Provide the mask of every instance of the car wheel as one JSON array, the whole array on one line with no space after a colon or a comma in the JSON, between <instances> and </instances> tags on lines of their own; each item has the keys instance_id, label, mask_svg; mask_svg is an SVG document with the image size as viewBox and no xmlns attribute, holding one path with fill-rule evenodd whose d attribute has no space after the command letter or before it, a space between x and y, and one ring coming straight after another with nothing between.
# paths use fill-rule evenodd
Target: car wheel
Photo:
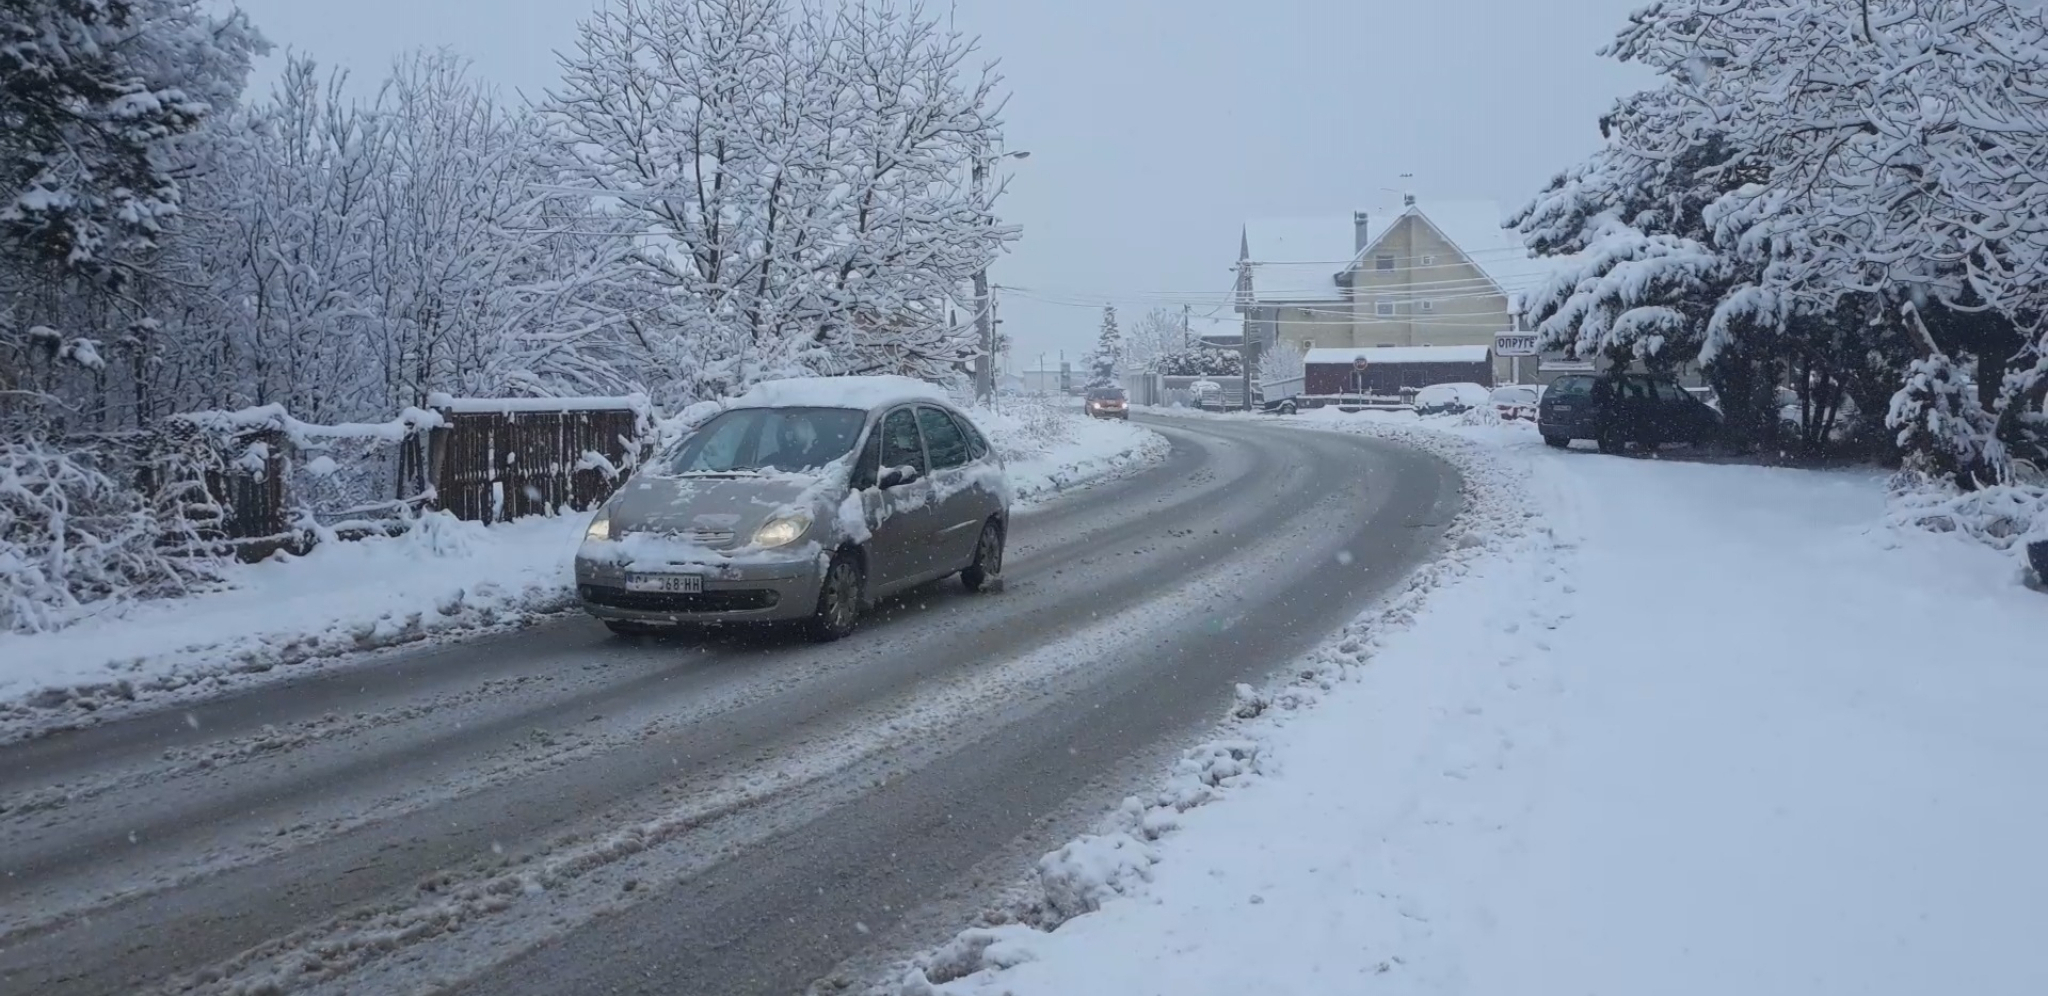
<instances>
[{"instance_id":1,"label":"car wheel","mask_svg":"<svg viewBox=\"0 0 2048 996\"><path fill-rule=\"evenodd\" d=\"M1004 548L1004 541L1001 528L994 520L985 524L977 543L973 562L960 573L963 586L971 592L1000 590Z\"/></svg>"},{"instance_id":2,"label":"car wheel","mask_svg":"<svg viewBox=\"0 0 2048 996\"><path fill-rule=\"evenodd\" d=\"M817 641L828 642L840 639L852 633L859 619L863 582L862 571L857 557L845 550L833 555L820 587L817 607L809 623L810 635Z\"/></svg>"},{"instance_id":3,"label":"car wheel","mask_svg":"<svg viewBox=\"0 0 2048 996\"><path fill-rule=\"evenodd\" d=\"M1545 444L1550 447L1559 449L1568 448L1570 441L1568 437L1545 434L1542 438Z\"/></svg>"},{"instance_id":4,"label":"car wheel","mask_svg":"<svg viewBox=\"0 0 2048 996\"><path fill-rule=\"evenodd\" d=\"M1291 401L1281 403L1278 407L1279 413L1283 415L1293 415L1297 413L1297 407L1295 403Z\"/></svg>"}]
</instances>

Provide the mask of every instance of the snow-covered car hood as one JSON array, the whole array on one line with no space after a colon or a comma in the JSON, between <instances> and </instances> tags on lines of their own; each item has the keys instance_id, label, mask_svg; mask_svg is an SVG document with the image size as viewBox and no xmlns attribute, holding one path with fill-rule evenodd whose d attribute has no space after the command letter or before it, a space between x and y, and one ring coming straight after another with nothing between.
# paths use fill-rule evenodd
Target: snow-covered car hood
<instances>
[{"instance_id":1,"label":"snow-covered car hood","mask_svg":"<svg viewBox=\"0 0 2048 996\"><path fill-rule=\"evenodd\" d=\"M843 482L825 474L775 474L733 477L644 475L633 478L606 506L615 539L643 532L678 538L709 549L728 550L746 544L765 521L800 510L816 519L827 517L832 499L844 490Z\"/></svg>"}]
</instances>

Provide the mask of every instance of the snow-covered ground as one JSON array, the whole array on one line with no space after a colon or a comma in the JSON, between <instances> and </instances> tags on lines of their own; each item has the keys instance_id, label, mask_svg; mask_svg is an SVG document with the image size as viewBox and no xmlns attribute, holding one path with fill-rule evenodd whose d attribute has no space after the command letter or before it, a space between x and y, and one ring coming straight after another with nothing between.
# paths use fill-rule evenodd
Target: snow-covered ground
<instances>
[{"instance_id":1,"label":"snow-covered ground","mask_svg":"<svg viewBox=\"0 0 2048 996\"><path fill-rule=\"evenodd\" d=\"M1015 501L1030 503L1076 487L1095 484L1162 461L1171 446L1162 435L1124 421L1088 418L1077 400L1053 398L1009 398L994 408L973 408L971 412L1005 462Z\"/></svg>"},{"instance_id":2,"label":"snow-covered ground","mask_svg":"<svg viewBox=\"0 0 2048 996\"><path fill-rule=\"evenodd\" d=\"M1156 798L1132 801L1097 835L1047 854L1025 902L926 957L888 992L1033 996L1341 993L1724 994L2048 993L2048 965L2030 952L2048 928L2048 865L2039 848L2048 802L2040 787L2048 734L2048 599L2017 584L2011 556L1960 539L1890 526L1883 479L1874 472L1821 473L1547 451L1528 428L1325 412L1294 420L1320 428L1395 435L1449 456L1465 471L1474 512L1455 532L1451 555L1272 689L1245 690L1221 740L1189 755Z\"/></svg>"},{"instance_id":3,"label":"snow-covered ground","mask_svg":"<svg viewBox=\"0 0 2048 996\"><path fill-rule=\"evenodd\" d=\"M322 545L305 556L231 567L226 588L177 599L109 604L103 614L58 631L35 634L0 633L0 741L55 726L97 721L136 709L201 698L307 671L352 654L432 639L448 639L522 624L573 607L571 560L590 516L577 514L485 526L441 516L404 537ZM1009 466L1016 502L1025 506L1068 489L1139 469L1163 458L1169 444L1159 434L1133 425L1086 419L1076 408L1011 405L999 413L973 412Z\"/></svg>"}]
</instances>

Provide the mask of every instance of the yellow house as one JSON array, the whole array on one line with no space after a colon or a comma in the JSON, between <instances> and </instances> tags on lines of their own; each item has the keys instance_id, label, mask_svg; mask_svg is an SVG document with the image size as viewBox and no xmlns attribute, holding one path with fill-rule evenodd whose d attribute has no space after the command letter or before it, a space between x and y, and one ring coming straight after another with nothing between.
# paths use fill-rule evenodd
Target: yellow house
<instances>
[{"instance_id":1,"label":"yellow house","mask_svg":"<svg viewBox=\"0 0 2048 996\"><path fill-rule=\"evenodd\" d=\"M1237 307L1250 333L1262 343L1286 342L1298 349L1494 345L1496 334L1516 330L1520 297L1546 280L1563 261L1531 257L1516 233L1502 228L1503 211L1492 201L1418 202L1411 195L1397 208L1353 213L1348 222L1341 217L1254 220L1244 224L1240 247ZM1508 381L1512 363L1507 357L1494 357L1496 381ZM1522 380L1536 380L1537 359L1525 359Z\"/></svg>"}]
</instances>

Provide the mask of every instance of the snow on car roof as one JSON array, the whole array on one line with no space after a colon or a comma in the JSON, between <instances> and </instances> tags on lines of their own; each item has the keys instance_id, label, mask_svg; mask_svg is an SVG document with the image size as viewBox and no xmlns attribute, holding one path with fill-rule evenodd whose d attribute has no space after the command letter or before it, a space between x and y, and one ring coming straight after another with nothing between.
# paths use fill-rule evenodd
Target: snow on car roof
<instances>
[{"instance_id":1,"label":"snow on car roof","mask_svg":"<svg viewBox=\"0 0 2048 996\"><path fill-rule=\"evenodd\" d=\"M733 408L801 407L851 408L864 410L909 401L949 402L946 392L935 384L904 376L876 375L777 379L759 382L727 405Z\"/></svg>"}]
</instances>

